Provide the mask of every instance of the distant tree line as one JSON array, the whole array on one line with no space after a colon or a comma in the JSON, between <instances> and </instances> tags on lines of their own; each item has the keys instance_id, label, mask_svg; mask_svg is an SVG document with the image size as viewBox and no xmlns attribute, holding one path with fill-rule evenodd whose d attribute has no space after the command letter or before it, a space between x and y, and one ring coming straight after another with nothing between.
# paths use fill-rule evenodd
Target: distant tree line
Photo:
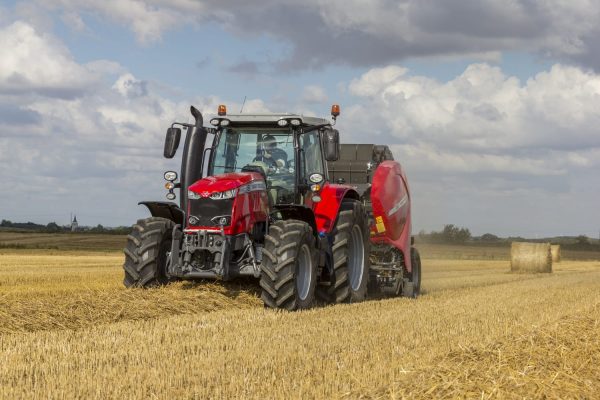
<instances>
[{"instance_id":1,"label":"distant tree line","mask_svg":"<svg viewBox=\"0 0 600 400\"><path fill-rule=\"evenodd\" d=\"M600 250L600 241L596 239L594 244L591 239L584 235L580 235L575 237L571 236L552 237L537 239L529 239L521 237L512 237L503 238L491 233L486 233L480 236L472 236L470 230L464 227L460 227L453 224L446 224L441 231L432 231L428 233L423 230L416 235L416 241L422 243L445 244L458 244L483 245L508 246L512 241L531 242L549 242L555 244L559 244L567 249L576 250Z\"/></svg>"},{"instance_id":2,"label":"distant tree line","mask_svg":"<svg viewBox=\"0 0 600 400\"><path fill-rule=\"evenodd\" d=\"M68 225L64 226L59 225L55 222L51 222L46 225L29 222L22 223L18 222L14 222L3 219L0 223L0 228L24 231L30 231L46 233L71 233L71 226ZM94 227L82 226L78 227L77 232L82 233L108 234L123 235L129 234L132 228L123 226L117 227L105 227L100 224Z\"/></svg>"},{"instance_id":3,"label":"distant tree line","mask_svg":"<svg viewBox=\"0 0 600 400\"><path fill-rule=\"evenodd\" d=\"M448 224L443 227L442 231L433 231L429 233L422 231L418 234L417 240L419 241L431 243L458 244L464 244L472 238L471 231L467 228L455 226L454 224Z\"/></svg>"}]
</instances>

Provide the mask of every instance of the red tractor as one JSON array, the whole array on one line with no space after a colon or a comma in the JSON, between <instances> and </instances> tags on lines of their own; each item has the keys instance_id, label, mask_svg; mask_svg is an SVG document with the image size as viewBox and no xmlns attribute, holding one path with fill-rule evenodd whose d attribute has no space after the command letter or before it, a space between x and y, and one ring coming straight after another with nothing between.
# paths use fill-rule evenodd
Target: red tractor
<instances>
[{"instance_id":1,"label":"red tractor","mask_svg":"<svg viewBox=\"0 0 600 400\"><path fill-rule=\"evenodd\" d=\"M173 158L180 142L182 129L186 131L182 160L180 182L176 171L165 172L167 199L175 200L174 188L180 191L180 203L153 201L142 202L153 216L140 220L134 225L125 250L125 287L147 287L161 285L180 279L230 279L243 276L259 278L264 306L289 310L306 309L313 305L317 296L332 302L354 302L364 300L369 292L380 292L417 297L420 286L420 261L417 251L411 246L410 201L406 177L386 146L339 145L339 132L333 128L340 109L336 105L332 107L333 120L290 114L227 114L225 106L219 106L218 115L210 121L212 128L204 127L202 114L195 108L190 108L196 124L174 123L167 131L164 150L165 158ZM371 153L366 155L364 146L370 146Z\"/></svg>"}]
</instances>

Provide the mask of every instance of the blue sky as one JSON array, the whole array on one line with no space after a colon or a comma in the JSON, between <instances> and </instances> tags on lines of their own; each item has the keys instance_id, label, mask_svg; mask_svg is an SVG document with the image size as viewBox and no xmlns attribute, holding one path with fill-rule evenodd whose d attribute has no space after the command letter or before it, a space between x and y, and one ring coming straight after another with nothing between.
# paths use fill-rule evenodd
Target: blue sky
<instances>
[{"instance_id":1,"label":"blue sky","mask_svg":"<svg viewBox=\"0 0 600 400\"><path fill-rule=\"evenodd\" d=\"M162 170L176 167L177 160L161 160L163 133L174 119L188 119L187 110L192 103L210 115L221 102L236 110L247 96L246 111L285 111L327 116L331 102L343 105L339 123L343 141L387 143L408 172L413 192L415 230L433 230L450 223L470 228L475 234L490 232L502 235L539 236L581 233L596 237L600 222L595 200L599 197L600 107L595 106L600 98L598 43L600 4L594 1L482 1L474 8L468 0L421 2L414 0L369 2L265 1L260 8L243 2L134 0L96 2L89 0L8 1L0 10L0 166L9 173L8 189L0 194L0 219L66 224L72 211L83 225L128 225L146 214L136 201L163 198Z\"/></svg>"}]
</instances>

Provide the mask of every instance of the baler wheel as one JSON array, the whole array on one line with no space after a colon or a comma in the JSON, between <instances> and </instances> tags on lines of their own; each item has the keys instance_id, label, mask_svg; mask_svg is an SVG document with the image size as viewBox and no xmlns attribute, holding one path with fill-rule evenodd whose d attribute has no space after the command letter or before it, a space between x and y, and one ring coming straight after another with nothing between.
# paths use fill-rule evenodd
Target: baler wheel
<instances>
[{"instance_id":1,"label":"baler wheel","mask_svg":"<svg viewBox=\"0 0 600 400\"><path fill-rule=\"evenodd\" d=\"M337 303L363 301L367 295L367 288L369 277L369 262L370 244L368 218L362 202L351 199L344 199L341 205L338 219L334 228L333 259L334 270L329 289L330 298Z\"/></svg>"},{"instance_id":2,"label":"baler wheel","mask_svg":"<svg viewBox=\"0 0 600 400\"><path fill-rule=\"evenodd\" d=\"M124 250L125 255L124 272L124 285L127 287L150 287L159 286L167 284L170 280L167 275L168 253L171 249L172 233L174 222L167 219L155 217L145 219L141 219L134 225L131 234L128 236L127 245Z\"/></svg>"},{"instance_id":3,"label":"baler wheel","mask_svg":"<svg viewBox=\"0 0 600 400\"><path fill-rule=\"evenodd\" d=\"M265 245L262 252L263 256L261 266L261 273L260 284L262 291L261 297L266 307L280 309L285 309L290 311L310 308L313 304L315 297L315 290L317 278L317 263L315 245L315 238L309 224L299 220L274 221L269 227L269 231L265 238Z\"/></svg>"},{"instance_id":4,"label":"baler wheel","mask_svg":"<svg viewBox=\"0 0 600 400\"><path fill-rule=\"evenodd\" d=\"M408 273L409 279L403 283L402 296L406 297L415 298L420 295L421 283L421 263L420 256L417 249L411 246L411 259L412 271L409 275Z\"/></svg>"}]
</instances>

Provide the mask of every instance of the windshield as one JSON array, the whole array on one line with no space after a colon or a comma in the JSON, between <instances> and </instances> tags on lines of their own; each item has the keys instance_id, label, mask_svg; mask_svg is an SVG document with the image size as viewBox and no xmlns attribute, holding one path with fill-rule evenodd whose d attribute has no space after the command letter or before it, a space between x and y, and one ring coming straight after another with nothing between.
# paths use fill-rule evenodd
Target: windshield
<instances>
[{"instance_id":1,"label":"windshield","mask_svg":"<svg viewBox=\"0 0 600 400\"><path fill-rule=\"evenodd\" d=\"M220 134L213 154L209 175L216 175L225 173L247 171L255 171L266 175L268 193L273 203L290 203L294 201L295 185L295 164L293 136L289 129L223 129Z\"/></svg>"}]
</instances>

